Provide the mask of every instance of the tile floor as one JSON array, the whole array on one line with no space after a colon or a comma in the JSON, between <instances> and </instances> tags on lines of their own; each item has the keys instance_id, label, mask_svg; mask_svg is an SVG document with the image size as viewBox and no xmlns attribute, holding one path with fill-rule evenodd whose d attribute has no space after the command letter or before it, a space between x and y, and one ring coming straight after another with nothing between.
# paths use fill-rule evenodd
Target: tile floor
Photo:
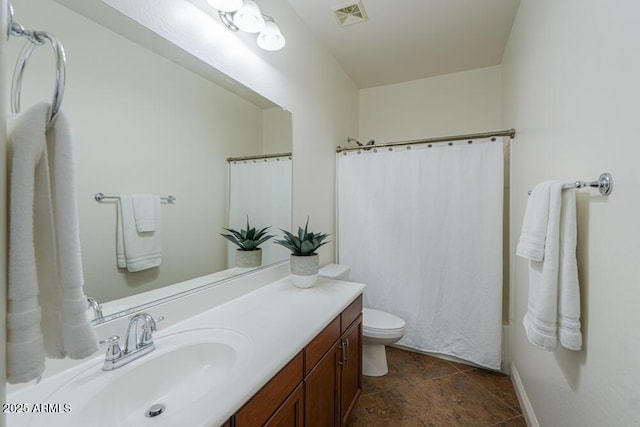
<instances>
[{"instance_id":1,"label":"tile floor","mask_svg":"<svg viewBox=\"0 0 640 427\"><path fill-rule=\"evenodd\" d=\"M363 377L363 392L349 420L348 427L407 426L460 427L527 427L509 376L387 346L389 373L382 377Z\"/></svg>"}]
</instances>

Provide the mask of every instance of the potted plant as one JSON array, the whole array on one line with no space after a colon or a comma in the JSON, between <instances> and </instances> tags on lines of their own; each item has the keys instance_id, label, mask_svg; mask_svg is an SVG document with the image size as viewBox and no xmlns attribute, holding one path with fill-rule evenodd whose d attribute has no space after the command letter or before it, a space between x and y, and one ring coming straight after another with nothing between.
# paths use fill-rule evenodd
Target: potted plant
<instances>
[{"instance_id":1,"label":"potted plant","mask_svg":"<svg viewBox=\"0 0 640 427\"><path fill-rule=\"evenodd\" d=\"M259 267L262 263L262 250L258 246L273 237L272 235L267 235L267 231L269 227L258 229L250 227L248 216L247 217L247 228L239 231L229 228L223 228L232 234L220 234L239 247L236 251L236 266L243 268Z\"/></svg>"},{"instance_id":2,"label":"potted plant","mask_svg":"<svg viewBox=\"0 0 640 427\"><path fill-rule=\"evenodd\" d=\"M316 281L319 267L319 256L314 252L320 247L328 242L324 240L330 235L325 233L314 233L308 231L308 225L309 219L308 217L304 229L299 227L297 236L283 229L284 234L283 239L273 242L289 249L292 253L290 259L290 266L293 283L296 287L307 288L314 286Z\"/></svg>"}]
</instances>

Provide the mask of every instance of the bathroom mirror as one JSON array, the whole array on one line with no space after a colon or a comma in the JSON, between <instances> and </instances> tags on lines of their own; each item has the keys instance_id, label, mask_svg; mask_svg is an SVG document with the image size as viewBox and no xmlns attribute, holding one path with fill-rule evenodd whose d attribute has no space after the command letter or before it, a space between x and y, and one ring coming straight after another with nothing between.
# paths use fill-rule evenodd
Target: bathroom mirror
<instances>
[{"instance_id":1,"label":"bathroom mirror","mask_svg":"<svg viewBox=\"0 0 640 427\"><path fill-rule=\"evenodd\" d=\"M104 318L121 315L135 308L247 272L246 268L235 267L231 245L220 235L224 227L246 227L246 214L254 227L272 226L272 234L280 234L279 228L290 229L291 217L291 113L198 60L97 0L12 0L16 15L34 29L47 30L63 43L67 58L67 77L62 109L69 119L74 137L78 203L86 294L102 304ZM174 203L161 203L161 244L162 262L159 267L133 273L116 266L117 199L94 200L96 192L111 196L142 193L176 197ZM45 46L35 51L28 63L22 87L22 109L48 98L54 79L51 51ZM239 184L237 177L249 177L255 182L272 181L279 198L276 210L267 217L260 196L271 199L264 189L256 195L251 184ZM270 241L262 245L265 250L264 265L284 260L289 254ZM238 175L232 175L228 157L261 157L232 163L249 167ZM21 40L11 40L9 61L16 58L22 45ZM278 179L273 179L273 169L257 168L271 162L280 164ZM273 153L285 154L281 156L262 158Z\"/></svg>"}]
</instances>

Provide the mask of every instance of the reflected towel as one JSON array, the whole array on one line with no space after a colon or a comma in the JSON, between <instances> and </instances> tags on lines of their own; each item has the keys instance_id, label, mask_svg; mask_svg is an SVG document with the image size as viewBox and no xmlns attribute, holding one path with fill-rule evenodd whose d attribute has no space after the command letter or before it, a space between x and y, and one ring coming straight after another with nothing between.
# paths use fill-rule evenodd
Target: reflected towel
<instances>
[{"instance_id":1,"label":"reflected towel","mask_svg":"<svg viewBox=\"0 0 640 427\"><path fill-rule=\"evenodd\" d=\"M133 196L129 195L122 195L119 197L118 210L117 239L116 245L117 259L117 264L119 268L127 268L129 272L136 272L159 266L162 260L161 253L161 246L160 207L159 198L156 207L156 216L155 231L149 232L139 233L136 228L133 202Z\"/></svg>"},{"instance_id":2,"label":"reflected towel","mask_svg":"<svg viewBox=\"0 0 640 427\"><path fill-rule=\"evenodd\" d=\"M156 224L158 221L157 215L160 211L160 197L149 194L140 194L132 196L136 228L138 232L151 232L155 231Z\"/></svg>"}]
</instances>

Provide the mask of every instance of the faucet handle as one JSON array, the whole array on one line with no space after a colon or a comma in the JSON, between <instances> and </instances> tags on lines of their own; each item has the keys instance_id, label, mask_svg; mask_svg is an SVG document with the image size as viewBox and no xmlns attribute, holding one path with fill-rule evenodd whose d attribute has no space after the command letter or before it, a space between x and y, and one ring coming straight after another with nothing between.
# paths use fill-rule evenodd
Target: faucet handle
<instances>
[{"instance_id":1,"label":"faucet handle","mask_svg":"<svg viewBox=\"0 0 640 427\"><path fill-rule=\"evenodd\" d=\"M100 344L108 344L105 356L105 361L110 361L117 360L121 355L121 349L119 343L120 336L114 335L98 343Z\"/></svg>"},{"instance_id":2,"label":"faucet handle","mask_svg":"<svg viewBox=\"0 0 640 427\"><path fill-rule=\"evenodd\" d=\"M159 316L158 318L154 319L151 315L147 314L145 314L145 322L143 326L143 330L145 331L152 332L156 332L157 330L157 323L161 322L161 321L165 320L165 316Z\"/></svg>"},{"instance_id":3,"label":"faucet handle","mask_svg":"<svg viewBox=\"0 0 640 427\"><path fill-rule=\"evenodd\" d=\"M142 332L142 336L140 338L140 345L148 345L152 343L153 339L152 333L157 331L157 324L165 319L165 316L160 316L156 319L154 319L149 315L149 321L144 324Z\"/></svg>"}]
</instances>

